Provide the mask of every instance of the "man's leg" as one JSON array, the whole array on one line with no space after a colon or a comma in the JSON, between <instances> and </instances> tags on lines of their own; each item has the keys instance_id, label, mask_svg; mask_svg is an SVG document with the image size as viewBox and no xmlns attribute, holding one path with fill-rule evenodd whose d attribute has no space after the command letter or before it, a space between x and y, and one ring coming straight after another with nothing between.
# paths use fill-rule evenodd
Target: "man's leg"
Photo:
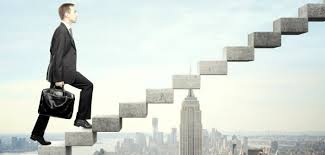
<instances>
[{"instance_id":1,"label":"man's leg","mask_svg":"<svg viewBox=\"0 0 325 155\"><path fill-rule=\"evenodd\" d=\"M44 135L44 133L48 123L50 117L45 115L39 115L34 127L32 133L32 135L35 135L43 137ZM54 83L52 82L51 81L50 87L53 87Z\"/></svg>"},{"instance_id":2,"label":"man's leg","mask_svg":"<svg viewBox=\"0 0 325 155\"><path fill-rule=\"evenodd\" d=\"M74 82L71 85L71 86L81 89L80 95L79 106L78 111L76 116L76 120L79 119L83 120L90 119L91 117L91 111L92 97L93 87L93 83L90 81L80 73L77 70Z\"/></svg>"},{"instance_id":3,"label":"man's leg","mask_svg":"<svg viewBox=\"0 0 325 155\"><path fill-rule=\"evenodd\" d=\"M39 115L34 127L33 132L32 130L32 135L40 136L43 137L44 135L45 130L47 126L49 120L49 116L41 115Z\"/></svg>"},{"instance_id":4,"label":"man's leg","mask_svg":"<svg viewBox=\"0 0 325 155\"><path fill-rule=\"evenodd\" d=\"M38 141L40 144L45 145L49 145L52 143L50 142L45 140L44 137L45 130L47 126L50 116L43 115L39 115L37 120L35 124L30 138L35 141ZM50 88L51 87L55 84L51 82Z\"/></svg>"}]
</instances>

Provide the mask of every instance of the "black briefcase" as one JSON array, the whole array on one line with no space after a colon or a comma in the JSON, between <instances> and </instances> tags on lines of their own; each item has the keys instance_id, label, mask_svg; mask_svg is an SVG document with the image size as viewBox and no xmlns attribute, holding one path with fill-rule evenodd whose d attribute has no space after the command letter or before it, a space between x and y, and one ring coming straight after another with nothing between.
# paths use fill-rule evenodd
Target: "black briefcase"
<instances>
[{"instance_id":1,"label":"black briefcase","mask_svg":"<svg viewBox=\"0 0 325 155\"><path fill-rule=\"evenodd\" d=\"M54 84L53 88L46 88L42 90L38 112L40 115L44 115L56 117L60 118L69 119L72 117L73 111L74 106L75 96L74 94L68 91L64 90L64 86L63 88L57 88Z\"/></svg>"}]
</instances>

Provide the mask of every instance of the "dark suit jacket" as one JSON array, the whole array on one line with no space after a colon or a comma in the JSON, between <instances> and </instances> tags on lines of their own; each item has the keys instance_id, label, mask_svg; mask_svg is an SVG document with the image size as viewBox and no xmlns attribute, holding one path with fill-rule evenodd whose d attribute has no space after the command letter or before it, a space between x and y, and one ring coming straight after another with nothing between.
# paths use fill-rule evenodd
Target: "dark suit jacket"
<instances>
[{"instance_id":1,"label":"dark suit jacket","mask_svg":"<svg viewBox=\"0 0 325 155\"><path fill-rule=\"evenodd\" d=\"M76 63L77 59L75 43L66 26L61 21L61 23L56 29L54 33L52 38L50 50L51 56L49 65L48 65L46 81L47 80L50 82L57 82L64 81L64 83L70 84L74 81L76 70Z\"/></svg>"}]
</instances>

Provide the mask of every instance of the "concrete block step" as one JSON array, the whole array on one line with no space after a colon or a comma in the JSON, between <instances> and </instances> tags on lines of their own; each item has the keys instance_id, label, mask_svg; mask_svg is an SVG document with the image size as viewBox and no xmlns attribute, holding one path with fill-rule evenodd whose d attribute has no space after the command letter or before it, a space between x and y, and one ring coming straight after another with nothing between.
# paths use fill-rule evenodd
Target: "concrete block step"
<instances>
[{"instance_id":1,"label":"concrete block step","mask_svg":"<svg viewBox=\"0 0 325 155\"><path fill-rule=\"evenodd\" d=\"M282 34L283 35L297 35L302 34L308 32L308 19L306 18L279 18L273 22L273 30L274 32L278 32Z\"/></svg>"},{"instance_id":2,"label":"concrete block step","mask_svg":"<svg viewBox=\"0 0 325 155\"><path fill-rule=\"evenodd\" d=\"M96 144L97 138L97 132L93 132L92 129L85 129L81 127L78 128L71 131L65 132L65 145L68 146L92 146L95 142Z\"/></svg>"},{"instance_id":3,"label":"concrete block step","mask_svg":"<svg viewBox=\"0 0 325 155\"><path fill-rule=\"evenodd\" d=\"M281 33L277 32L254 32L248 35L248 43L249 47L260 48L273 48L280 47L281 45Z\"/></svg>"},{"instance_id":4,"label":"concrete block step","mask_svg":"<svg viewBox=\"0 0 325 155\"><path fill-rule=\"evenodd\" d=\"M51 145L38 145L38 155L72 155L72 150L71 146L66 146L64 141L51 141Z\"/></svg>"},{"instance_id":5,"label":"concrete block step","mask_svg":"<svg viewBox=\"0 0 325 155\"><path fill-rule=\"evenodd\" d=\"M201 75L227 75L227 60L218 60L216 61L202 61L198 62L198 73Z\"/></svg>"},{"instance_id":6,"label":"concrete block step","mask_svg":"<svg viewBox=\"0 0 325 155\"><path fill-rule=\"evenodd\" d=\"M173 75L173 89L200 89L200 75Z\"/></svg>"},{"instance_id":7,"label":"concrete block step","mask_svg":"<svg viewBox=\"0 0 325 155\"><path fill-rule=\"evenodd\" d=\"M121 130L122 126L122 118L118 115L97 115L92 118L92 131L95 132L119 132Z\"/></svg>"},{"instance_id":8,"label":"concrete block step","mask_svg":"<svg viewBox=\"0 0 325 155\"><path fill-rule=\"evenodd\" d=\"M254 61L254 49L253 47L243 46L236 46L230 47L230 46L228 47L224 47L223 52L223 57L229 62L233 62L250 61Z\"/></svg>"},{"instance_id":9,"label":"concrete block step","mask_svg":"<svg viewBox=\"0 0 325 155\"><path fill-rule=\"evenodd\" d=\"M125 118L143 118L147 116L148 110L148 106L146 102L133 102L131 103L119 103L119 116Z\"/></svg>"},{"instance_id":10,"label":"concrete block step","mask_svg":"<svg viewBox=\"0 0 325 155\"><path fill-rule=\"evenodd\" d=\"M169 103L173 103L174 101L174 90L171 88L167 88L169 89L146 89L146 102L149 104L163 103L164 104Z\"/></svg>"},{"instance_id":11,"label":"concrete block step","mask_svg":"<svg viewBox=\"0 0 325 155\"><path fill-rule=\"evenodd\" d=\"M304 18L308 18L308 21L325 21L325 5L324 3L316 4L309 3L299 8L298 15L299 13L299 17Z\"/></svg>"}]
</instances>

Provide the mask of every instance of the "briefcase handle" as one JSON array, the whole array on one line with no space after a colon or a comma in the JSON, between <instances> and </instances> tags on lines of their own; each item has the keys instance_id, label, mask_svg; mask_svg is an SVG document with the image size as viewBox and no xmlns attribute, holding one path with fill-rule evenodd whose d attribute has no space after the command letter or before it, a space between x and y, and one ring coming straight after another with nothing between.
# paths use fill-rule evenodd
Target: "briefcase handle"
<instances>
[{"instance_id":1,"label":"briefcase handle","mask_svg":"<svg viewBox=\"0 0 325 155\"><path fill-rule=\"evenodd\" d=\"M53 88L57 89L58 88L62 89L63 96L65 96L65 95L64 91L65 93L64 88L64 84L62 87L56 86L54 83Z\"/></svg>"}]
</instances>

